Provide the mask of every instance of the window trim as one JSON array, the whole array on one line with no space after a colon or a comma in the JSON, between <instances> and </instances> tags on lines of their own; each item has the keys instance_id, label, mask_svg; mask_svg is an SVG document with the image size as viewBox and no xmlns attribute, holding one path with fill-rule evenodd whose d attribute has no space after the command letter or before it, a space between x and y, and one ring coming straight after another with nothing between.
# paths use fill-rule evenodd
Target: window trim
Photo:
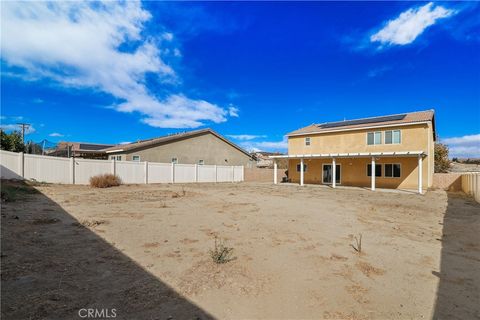
<instances>
[{"instance_id":1,"label":"window trim","mask_svg":"<svg viewBox=\"0 0 480 320\"><path fill-rule=\"evenodd\" d=\"M367 146L371 146L382 145L383 143L383 131L368 131L366 134L366 144ZM369 144L368 141L368 136L371 132L373 135L373 144ZM376 133L380 133L380 143L375 143L375 135Z\"/></svg>"},{"instance_id":2,"label":"window trim","mask_svg":"<svg viewBox=\"0 0 480 320\"><path fill-rule=\"evenodd\" d=\"M385 177L384 175L384 171L383 164L379 163L376 163L375 166L375 176L376 178L380 178ZM376 175L376 167L379 166L382 168L381 171L381 175L379 176ZM371 163L367 163L366 166L366 176L370 178L373 176L370 175L369 177L368 172L368 166L371 166Z\"/></svg>"},{"instance_id":3,"label":"window trim","mask_svg":"<svg viewBox=\"0 0 480 320\"><path fill-rule=\"evenodd\" d=\"M139 162L141 161L141 159L140 155L132 155L132 161ZM134 157L138 157L138 160L135 160Z\"/></svg>"},{"instance_id":4,"label":"window trim","mask_svg":"<svg viewBox=\"0 0 480 320\"><path fill-rule=\"evenodd\" d=\"M311 146L311 137L305 137L305 146Z\"/></svg>"},{"instance_id":5,"label":"window trim","mask_svg":"<svg viewBox=\"0 0 480 320\"><path fill-rule=\"evenodd\" d=\"M392 179L398 179L402 177L402 167L401 163L386 163L385 162L384 167L386 167L386 165L392 165L392 176L390 176L384 175L385 178ZM396 177L394 175L394 165L398 165L400 168L400 176ZM384 172L386 173L386 168L384 168Z\"/></svg>"},{"instance_id":6,"label":"window trim","mask_svg":"<svg viewBox=\"0 0 480 320\"><path fill-rule=\"evenodd\" d=\"M401 144L402 140L402 136L401 129L394 129L390 130L385 130L384 139L384 144L393 145L397 145ZM386 132L391 132L392 134L392 141L391 143L387 143L386 140ZM399 142L397 143L394 142L394 132L397 131L399 132Z\"/></svg>"}]
</instances>

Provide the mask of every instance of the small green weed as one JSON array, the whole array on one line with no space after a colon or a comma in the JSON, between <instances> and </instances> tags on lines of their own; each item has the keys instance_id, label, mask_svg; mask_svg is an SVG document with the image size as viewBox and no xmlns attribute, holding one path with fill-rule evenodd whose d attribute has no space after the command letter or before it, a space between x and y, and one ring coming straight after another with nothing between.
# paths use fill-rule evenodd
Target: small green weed
<instances>
[{"instance_id":1,"label":"small green weed","mask_svg":"<svg viewBox=\"0 0 480 320\"><path fill-rule=\"evenodd\" d=\"M217 264L223 264L236 259L236 257L232 257L232 253L234 249L226 246L224 245L223 241L219 241L216 236L215 239L215 246L213 250L210 250L210 255L213 261Z\"/></svg>"}]
</instances>

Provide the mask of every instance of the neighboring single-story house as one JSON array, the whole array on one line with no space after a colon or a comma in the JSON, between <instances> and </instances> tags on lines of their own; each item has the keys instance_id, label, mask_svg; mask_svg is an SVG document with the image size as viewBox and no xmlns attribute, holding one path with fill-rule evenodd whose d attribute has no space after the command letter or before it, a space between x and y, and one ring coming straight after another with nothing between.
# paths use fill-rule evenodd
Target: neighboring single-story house
<instances>
[{"instance_id":1,"label":"neighboring single-story house","mask_svg":"<svg viewBox=\"0 0 480 320\"><path fill-rule=\"evenodd\" d=\"M115 146L112 144L102 144L92 143L76 142L72 142L62 141L57 144L56 148L47 153L47 154L51 156L64 157L73 157L89 159L107 159L107 154L105 153L105 149Z\"/></svg>"},{"instance_id":2,"label":"neighboring single-story house","mask_svg":"<svg viewBox=\"0 0 480 320\"><path fill-rule=\"evenodd\" d=\"M416 112L311 125L292 132L288 134L288 155L282 156L271 156L272 159L288 159L289 163L288 172L289 179L302 185L305 183L336 185L368 187L374 190L376 186L382 188L416 189L419 193L432 186L434 167L434 146L436 138L434 110Z\"/></svg>"},{"instance_id":3,"label":"neighboring single-story house","mask_svg":"<svg viewBox=\"0 0 480 320\"><path fill-rule=\"evenodd\" d=\"M269 156L282 155L282 153L276 152L271 152L257 151L259 152L254 152L253 155L257 160L256 164L257 168L272 168L273 166L273 159Z\"/></svg>"},{"instance_id":4,"label":"neighboring single-story house","mask_svg":"<svg viewBox=\"0 0 480 320\"><path fill-rule=\"evenodd\" d=\"M244 166L250 168L255 166L255 158L246 151L211 129L198 130L174 134L127 144L117 145L105 150L109 159L114 159L118 161L144 161L164 163L193 164L206 165L227 165Z\"/></svg>"}]
</instances>

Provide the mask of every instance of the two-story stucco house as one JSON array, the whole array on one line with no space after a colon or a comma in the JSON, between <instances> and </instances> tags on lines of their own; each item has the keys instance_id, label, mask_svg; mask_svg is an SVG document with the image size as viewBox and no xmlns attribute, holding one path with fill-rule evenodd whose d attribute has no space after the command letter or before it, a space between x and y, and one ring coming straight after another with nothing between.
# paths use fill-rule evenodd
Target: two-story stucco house
<instances>
[{"instance_id":1,"label":"two-story stucco house","mask_svg":"<svg viewBox=\"0 0 480 320\"><path fill-rule=\"evenodd\" d=\"M421 193L432 185L434 166L434 144L436 140L434 114L433 110L424 111L344 121L310 125L292 132L288 134L288 155L282 156L272 156L273 159L287 158L289 160L288 175L292 182L319 184L327 184L334 187L338 185L368 187L375 191L375 187L384 188L414 189Z\"/></svg>"}]
</instances>

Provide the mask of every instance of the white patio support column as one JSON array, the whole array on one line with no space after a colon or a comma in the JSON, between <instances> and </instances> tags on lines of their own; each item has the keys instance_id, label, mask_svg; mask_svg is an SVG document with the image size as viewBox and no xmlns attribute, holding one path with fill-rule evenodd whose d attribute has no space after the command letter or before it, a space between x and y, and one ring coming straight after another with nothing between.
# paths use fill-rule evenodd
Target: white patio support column
<instances>
[{"instance_id":1,"label":"white patio support column","mask_svg":"<svg viewBox=\"0 0 480 320\"><path fill-rule=\"evenodd\" d=\"M418 155L418 193L421 194L422 194L422 183L423 185L422 178L422 155Z\"/></svg>"},{"instance_id":2,"label":"white patio support column","mask_svg":"<svg viewBox=\"0 0 480 320\"><path fill-rule=\"evenodd\" d=\"M273 172L274 176L273 178L274 184L277 184L278 183L277 179L277 175L278 167L277 163L275 159L273 159L274 166L274 170Z\"/></svg>"},{"instance_id":3,"label":"white patio support column","mask_svg":"<svg viewBox=\"0 0 480 320\"><path fill-rule=\"evenodd\" d=\"M372 157L371 162L371 190L374 191L375 191L375 178L376 174L375 165L375 159L376 158Z\"/></svg>"},{"instance_id":4,"label":"white patio support column","mask_svg":"<svg viewBox=\"0 0 480 320\"><path fill-rule=\"evenodd\" d=\"M334 158L332 158L332 188L336 188L336 159Z\"/></svg>"},{"instance_id":5,"label":"white patio support column","mask_svg":"<svg viewBox=\"0 0 480 320\"><path fill-rule=\"evenodd\" d=\"M304 184L304 160L302 157L300 160L300 186L303 186Z\"/></svg>"}]
</instances>

